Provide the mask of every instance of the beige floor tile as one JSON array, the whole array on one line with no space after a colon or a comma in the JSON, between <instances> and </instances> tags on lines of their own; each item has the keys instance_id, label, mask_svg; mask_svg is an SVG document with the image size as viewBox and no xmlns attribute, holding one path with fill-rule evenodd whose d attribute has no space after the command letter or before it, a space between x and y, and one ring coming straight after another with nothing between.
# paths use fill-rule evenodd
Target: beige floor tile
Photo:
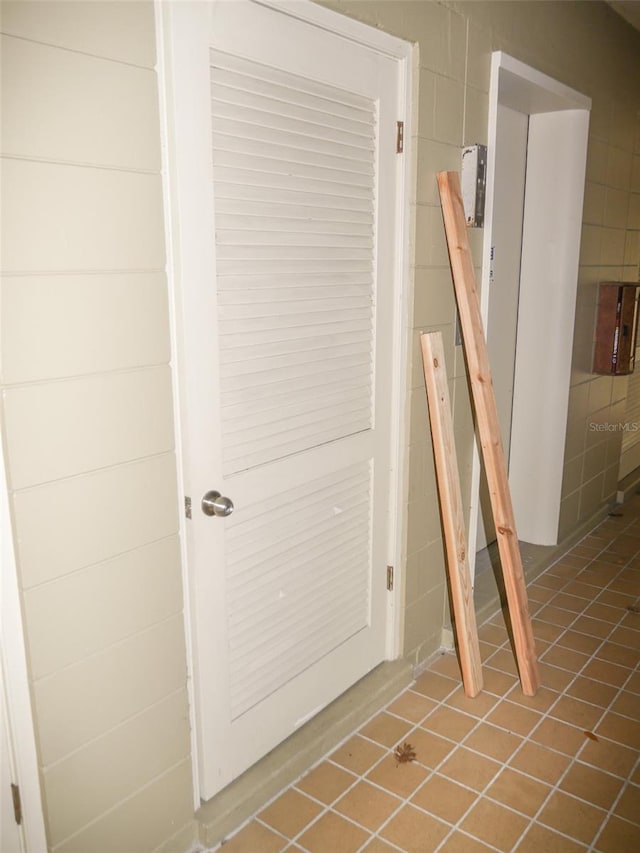
<instances>
[{"instance_id":1,"label":"beige floor tile","mask_svg":"<svg viewBox=\"0 0 640 853\"><path fill-rule=\"evenodd\" d=\"M497 647L489 643L479 641L479 648L481 660L484 662L493 654L495 653Z\"/></svg>"},{"instance_id":2,"label":"beige floor tile","mask_svg":"<svg viewBox=\"0 0 640 853\"><path fill-rule=\"evenodd\" d=\"M478 629L479 640L486 643L496 646L500 646L508 640L508 634L505 628L501 626L498 626L488 623Z\"/></svg>"},{"instance_id":3,"label":"beige floor tile","mask_svg":"<svg viewBox=\"0 0 640 853\"><path fill-rule=\"evenodd\" d=\"M582 673L585 676L620 688L626 681L629 676L629 671L626 667L622 667L610 662L601 660L596 658L589 663L584 669Z\"/></svg>"},{"instance_id":4,"label":"beige floor tile","mask_svg":"<svg viewBox=\"0 0 640 853\"><path fill-rule=\"evenodd\" d=\"M387 707L387 711L393 714L413 723L417 723L424 719L425 716L436 707L436 703L432 700L411 690L407 690L399 697Z\"/></svg>"},{"instance_id":5,"label":"beige floor tile","mask_svg":"<svg viewBox=\"0 0 640 853\"><path fill-rule=\"evenodd\" d=\"M457 682L447 677L427 671L418 678L412 688L416 692L438 701L442 700L458 687Z\"/></svg>"},{"instance_id":6,"label":"beige floor tile","mask_svg":"<svg viewBox=\"0 0 640 853\"><path fill-rule=\"evenodd\" d=\"M610 739L640 751L640 723L634 720L609 712L598 725L595 731L596 734Z\"/></svg>"},{"instance_id":7,"label":"beige floor tile","mask_svg":"<svg viewBox=\"0 0 640 853\"><path fill-rule=\"evenodd\" d=\"M402 801L396 797L364 781L360 781L341 798L334 806L334 810L344 815L367 829L373 831L377 830L400 805Z\"/></svg>"},{"instance_id":8,"label":"beige floor tile","mask_svg":"<svg viewBox=\"0 0 640 853\"><path fill-rule=\"evenodd\" d=\"M486 661L487 665L502 672L507 673L515 677L519 676L514 655L510 648L500 648Z\"/></svg>"},{"instance_id":9,"label":"beige floor tile","mask_svg":"<svg viewBox=\"0 0 640 853\"><path fill-rule=\"evenodd\" d=\"M477 719L447 706L443 704L430 714L422 723L422 728L439 735L457 742L461 741L477 723Z\"/></svg>"},{"instance_id":10,"label":"beige floor tile","mask_svg":"<svg viewBox=\"0 0 640 853\"><path fill-rule=\"evenodd\" d=\"M527 742L510 760L510 766L549 784L555 784L565 771L570 762L569 757L535 743Z\"/></svg>"},{"instance_id":11,"label":"beige floor tile","mask_svg":"<svg viewBox=\"0 0 640 853\"><path fill-rule=\"evenodd\" d=\"M611 706L611 710L616 713L633 719L640 722L640 699L637 694L631 693L624 691L617 697Z\"/></svg>"},{"instance_id":12,"label":"beige floor tile","mask_svg":"<svg viewBox=\"0 0 640 853\"><path fill-rule=\"evenodd\" d=\"M401 848L406 853L427 853L434 850L449 832L449 827L435 818L410 805L406 805L398 814L393 817L380 833L381 836Z\"/></svg>"},{"instance_id":13,"label":"beige floor tile","mask_svg":"<svg viewBox=\"0 0 640 853\"><path fill-rule=\"evenodd\" d=\"M575 565L562 559L547 569L547 574L551 576L561 578L567 580L573 578L583 566L585 564Z\"/></svg>"},{"instance_id":14,"label":"beige floor tile","mask_svg":"<svg viewBox=\"0 0 640 853\"><path fill-rule=\"evenodd\" d=\"M568 670L574 674L578 673L589 660L589 656L585 654L558 645L554 645L543 654L542 661L557 667Z\"/></svg>"},{"instance_id":15,"label":"beige floor tile","mask_svg":"<svg viewBox=\"0 0 640 853\"><path fill-rule=\"evenodd\" d=\"M587 844L591 843L606 815L605 811L575 798L558 790L552 796L538 817L538 821L577 840Z\"/></svg>"},{"instance_id":16,"label":"beige floor tile","mask_svg":"<svg viewBox=\"0 0 640 853\"><path fill-rule=\"evenodd\" d=\"M596 601L614 607L621 609L626 609L629 605L633 605L635 601L635 596L607 589L598 594Z\"/></svg>"},{"instance_id":17,"label":"beige floor tile","mask_svg":"<svg viewBox=\"0 0 640 853\"><path fill-rule=\"evenodd\" d=\"M637 825L629 822L612 814L609 818L594 848L601 853L635 853L639 847L640 836Z\"/></svg>"},{"instance_id":18,"label":"beige floor tile","mask_svg":"<svg viewBox=\"0 0 640 853\"><path fill-rule=\"evenodd\" d=\"M548 574L544 574L538 578L536 582L540 585L549 588L557 590L561 589L566 583L563 578L558 578Z\"/></svg>"},{"instance_id":19,"label":"beige floor tile","mask_svg":"<svg viewBox=\"0 0 640 853\"><path fill-rule=\"evenodd\" d=\"M638 651L609 642L605 642L596 653L596 659L605 660L627 668L632 669L637 665L639 658Z\"/></svg>"},{"instance_id":20,"label":"beige floor tile","mask_svg":"<svg viewBox=\"0 0 640 853\"><path fill-rule=\"evenodd\" d=\"M518 681L516 677L510 674L496 670L486 665L483 669L484 690L497 696L501 697L508 693Z\"/></svg>"},{"instance_id":21,"label":"beige floor tile","mask_svg":"<svg viewBox=\"0 0 640 853\"><path fill-rule=\"evenodd\" d=\"M263 853L280 853L287 845L288 841L254 820L238 832L235 836L224 843L224 853L255 853L259 850Z\"/></svg>"},{"instance_id":22,"label":"beige floor tile","mask_svg":"<svg viewBox=\"0 0 640 853\"><path fill-rule=\"evenodd\" d=\"M584 612L585 616L596 619L615 624L620 620L620 609L600 602L596 602L588 607Z\"/></svg>"},{"instance_id":23,"label":"beige floor tile","mask_svg":"<svg viewBox=\"0 0 640 853\"><path fill-rule=\"evenodd\" d=\"M411 803L454 825L458 821L476 799L477 794L441 775L433 774L412 797Z\"/></svg>"},{"instance_id":24,"label":"beige floor tile","mask_svg":"<svg viewBox=\"0 0 640 853\"><path fill-rule=\"evenodd\" d=\"M455 743L443 738L439 735L424 728L415 729L411 734L411 744L414 748L416 752L416 760L421 764L433 769L438 766L441 762L455 747Z\"/></svg>"},{"instance_id":25,"label":"beige floor tile","mask_svg":"<svg viewBox=\"0 0 640 853\"><path fill-rule=\"evenodd\" d=\"M295 783L299 790L326 804L333 803L357 778L342 769L324 761Z\"/></svg>"},{"instance_id":26,"label":"beige floor tile","mask_svg":"<svg viewBox=\"0 0 640 853\"><path fill-rule=\"evenodd\" d=\"M567 688L567 695L598 706L602 708L608 707L616 695L618 689L614 686L605 684L602 682L580 676Z\"/></svg>"},{"instance_id":27,"label":"beige floor tile","mask_svg":"<svg viewBox=\"0 0 640 853\"><path fill-rule=\"evenodd\" d=\"M477 791L482 791L500 769L501 765L497 762L459 746L442 766L439 770L440 773Z\"/></svg>"},{"instance_id":28,"label":"beige floor tile","mask_svg":"<svg viewBox=\"0 0 640 853\"><path fill-rule=\"evenodd\" d=\"M439 850L439 853L484 853L493 849L474 838L460 831L455 831L447 839L443 845Z\"/></svg>"},{"instance_id":29,"label":"beige floor tile","mask_svg":"<svg viewBox=\"0 0 640 853\"><path fill-rule=\"evenodd\" d=\"M373 838L366 846L363 850L363 853L397 853L397 848L391 846L379 838Z\"/></svg>"},{"instance_id":30,"label":"beige floor tile","mask_svg":"<svg viewBox=\"0 0 640 853\"><path fill-rule=\"evenodd\" d=\"M393 757L389 756L370 771L366 777L369 781L394 794L403 798L408 798L424 782L430 771L415 762L410 763L398 764Z\"/></svg>"},{"instance_id":31,"label":"beige floor tile","mask_svg":"<svg viewBox=\"0 0 640 853\"><path fill-rule=\"evenodd\" d=\"M502 851L511 851L527 826L528 820L521 816L502 806L485 799L481 799L464 819L460 828L481 840L490 844Z\"/></svg>"},{"instance_id":32,"label":"beige floor tile","mask_svg":"<svg viewBox=\"0 0 640 853\"><path fill-rule=\"evenodd\" d=\"M584 730L589 730L593 729L603 713L602 708L582 701L571 696L562 696L549 712L550 716L563 721Z\"/></svg>"},{"instance_id":33,"label":"beige floor tile","mask_svg":"<svg viewBox=\"0 0 640 853\"><path fill-rule=\"evenodd\" d=\"M492 724L519 735L525 736L540 722L541 718L539 713L505 699L499 702L487 717L487 721Z\"/></svg>"},{"instance_id":34,"label":"beige floor tile","mask_svg":"<svg viewBox=\"0 0 640 853\"><path fill-rule=\"evenodd\" d=\"M640 640L638 632L625 627L620 626L620 627L615 628L608 639L609 641L632 649L636 651L640 651Z\"/></svg>"},{"instance_id":35,"label":"beige floor tile","mask_svg":"<svg viewBox=\"0 0 640 853\"><path fill-rule=\"evenodd\" d=\"M551 623L540 618L540 612L532 621L532 628L534 636L536 640L542 640L550 642L555 642L562 634L564 630L563 626Z\"/></svg>"},{"instance_id":36,"label":"beige floor tile","mask_svg":"<svg viewBox=\"0 0 640 853\"><path fill-rule=\"evenodd\" d=\"M628 692L632 692L636 694L640 694L640 671L636 671L629 679L625 684L624 689Z\"/></svg>"},{"instance_id":37,"label":"beige floor tile","mask_svg":"<svg viewBox=\"0 0 640 853\"><path fill-rule=\"evenodd\" d=\"M522 743L522 738L511 733L498 728L488 723L483 722L464 740L465 747L472 749L498 761L505 762Z\"/></svg>"},{"instance_id":38,"label":"beige floor tile","mask_svg":"<svg viewBox=\"0 0 640 853\"><path fill-rule=\"evenodd\" d=\"M457 681L461 681L461 668L455 653L450 652L440 655L430 667L430 671L435 672L449 677Z\"/></svg>"},{"instance_id":39,"label":"beige floor tile","mask_svg":"<svg viewBox=\"0 0 640 853\"><path fill-rule=\"evenodd\" d=\"M527 831L525 835L516 848L517 853L581 853L585 850L584 846L539 824L533 824Z\"/></svg>"},{"instance_id":40,"label":"beige floor tile","mask_svg":"<svg viewBox=\"0 0 640 853\"><path fill-rule=\"evenodd\" d=\"M559 720L550 717L543 720L531 735L531 739L535 742L571 756L575 755L579 749L583 746L585 739L584 731Z\"/></svg>"},{"instance_id":41,"label":"beige floor tile","mask_svg":"<svg viewBox=\"0 0 640 853\"><path fill-rule=\"evenodd\" d=\"M312 853L355 853L365 842L369 836L367 832L336 814L328 811L298 839L301 845ZM262 853L259 847L251 853Z\"/></svg>"},{"instance_id":42,"label":"beige floor tile","mask_svg":"<svg viewBox=\"0 0 640 853\"><path fill-rule=\"evenodd\" d=\"M589 655L593 654L603 642L599 638L591 636L569 629L560 636L557 641L559 645Z\"/></svg>"},{"instance_id":43,"label":"beige floor tile","mask_svg":"<svg viewBox=\"0 0 640 853\"><path fill-rule=\"evenodd\" d=\"M530 604L533 601L545 604L551 600L557 593L555 589L551 589L535 583L527 587L527 593Z\"/></svg>"},{"instance_id":44,"label":"beige floor tile","mask_svg":"<svg viewBox=\"0 0 640 853\"><path fill-rule=\"evenodd\" d=\"M526 696L523 694L519 685L510 691L507 697L508 701L513 702L531 710L542 712L546 712L558 699L559 693L545 686L540 687L534 697Z\"/></svg>"},{"instance_id":45,"label":"beige floor tile","mask_svg":"<svg viewBox=\"0 0 640 853\"><path fill-rule=\"evenodd\" d=\"M279 797L258 815L262 821L288 838L293 838L322 811L322 807L304 795L293 789L289 788Z\"/></svg>"},{"instance_id":46,"label":"beige floor tile","mask_svg":"<svg viewBox=\"0 0 640 853\"><path fill-rule=\"evenodd\" d=\"M550 792L552 787L544 783L506 767L502 771L487 791L488 796L511 808L530 816L534 816Z\"/></svg>"},{"instance_id":47,"label":"beige floor tile","mask_svg":"<svg viewBox=\"0 0 640 853\"><path fill-rule=\"evenodd\" d=\"M588 738L579 756L581 761L625 779L629 775L637 758L637 751L606 739L600 736L597 742Z\"/></svg>"},{"instance_id":48,"label":"beige floor tile","mask_svg":"<svg viewBox=\"0 0 640 853\"><path fill-rule=\"evenodd\" d=\"M640 826L640 787L636 785L628 785L614 808L614 814Z\"/></svg>"},{"instance_id":49,"label":"beige floor tile","mask_svg":"<svg viewBox=\"0 0 640 853\"><path fill-rule=\"evenodd\" d=\"M354 735L330 755L330 759L348 770L359 775L364 773L389 750L358 735Z\"/></svg>"},{"instance_id":50,"label":"beige floor tile","mask_svg":"<svg viewBox=\"0 0 640 853\"><path fill-rule=\"evenodd\" d=\"M562 609L550 603L538 613L537 619L544 622L563 628L567 628L572 623L577 616L574 612Z\"/></svg>"},{"instance_id":51,"label":"beige floor tile","mask_svg":"<svg viewBox=\"0 0 640 853\"><path fill-rule=\"evenodd\" d=\"M385 712L382 712L374 717L359 730L361 735L388 747L392 747L406 736L408 731L412 728L412 724L404 720L401 720Z\"/></svg>"},{"instance_id":52,"label":"beige floor tile","mask_svg":"<svg viewBox=\"0 0 640 853\"><path fill-rule=\"evenodd\" d=\"M539 662L539 670L541 683L546 687L559 692L564 691L575 677L575 673L560 668L544 662Z\"/></svg>"},{"instance_id":53,"label":"beige floor tile","mask_svg":"<svg viewBox=\"0 0 640 853\"><path fill-rule=\"evenodd\" d=\"M564 791L596 805L606 810L610 809L622 787L622 780L616 777L577 761L570 768L560 784L560 789Z\"/></svg>"},{"instance_id":54,"label":"beige floor tile","mask_svg":"<svg viewBox=\"0 0 640 853\"><path fill-rule=\"evenodd\" d=\"M462 711L472 716L477 719L484 717L498 702L499 698L489 693L483 692L479 693L476 697L472 698L467 697L461 688L447 698L445 704Z\"/></svg>"},{"instance_id":55,"label":"beige floor tile","mask_svg":"<svg viewBox=\"0 0 640 853\"><path fill-rule=\"evenodd\" d=\"M603 639L608 638L612 630L612 624L588 617L583 615L578 617L571 627L575 631L599 638Z\"/></svg>"},{"instance_id":56,"label":"beige floor tile","mask_svg":"<svg viewBox=\"0 0 640 853\"><path fill-rule=\"evenodd\" d=\"M570 594L564 588L563 591L558 593L552 601L551 606L576 613L580 613L584 611L585 607L585 602L584 597L580 597Z\"/></svg>"}]
</instances>

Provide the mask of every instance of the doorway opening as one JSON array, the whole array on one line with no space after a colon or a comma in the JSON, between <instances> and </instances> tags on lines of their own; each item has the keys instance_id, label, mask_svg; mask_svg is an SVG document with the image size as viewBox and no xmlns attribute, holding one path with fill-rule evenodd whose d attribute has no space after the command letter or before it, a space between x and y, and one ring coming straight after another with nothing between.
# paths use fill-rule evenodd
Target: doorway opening
<instances>
[{"instance_id":1,"label":"doorway opening","mask_svg":"<svg viewBox=\"0 0 640 853\"><path fill-rule=\"evenodd\" d=\"M486 206L480 302L496 387L496 397L508 464L510 486L519 539L536 545L553 545L557 542L568 403L587 149L590 99L502 52L493 53L490 91ZM480 458L474 453L469 531L473 562L479 550L478 567L489 562L481 557L492 537L491 527L484 523Z\"/></svg>"}]
</instances>

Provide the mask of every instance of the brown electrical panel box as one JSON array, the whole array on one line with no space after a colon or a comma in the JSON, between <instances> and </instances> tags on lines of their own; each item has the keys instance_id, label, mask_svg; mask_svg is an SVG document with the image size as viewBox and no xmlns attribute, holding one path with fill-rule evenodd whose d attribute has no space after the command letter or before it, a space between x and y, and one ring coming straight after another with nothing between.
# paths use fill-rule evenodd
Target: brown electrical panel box
<instances>
[{"instance_id":1,"label":"brown electrical panel box","mask_svg":"<svg viewBox=\"0 0 640 853\"><path fill-rule=\"evenodd\" d=\"M593 366L593 373L612 375L625 375L633 372L636 345L638 285L633 283L613 282L604 282L599 285Z\"/></svg>"}]
</instances>

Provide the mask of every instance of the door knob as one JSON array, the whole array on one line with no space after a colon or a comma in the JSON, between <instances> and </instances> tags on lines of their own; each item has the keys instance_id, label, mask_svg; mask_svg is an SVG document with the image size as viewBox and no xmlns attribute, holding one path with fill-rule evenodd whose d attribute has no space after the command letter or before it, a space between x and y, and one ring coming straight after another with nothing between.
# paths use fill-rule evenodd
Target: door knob
<instances>
[{"instance_id":1,"label":"door knob","mask_svg":"<svg viewBox=\"0 0 640 853\"><path fill-rule=\"evenodd\" d=\"M232 501L227 497L222 496L218 491L207 491L203 497L201 505L203 513L209 516L213 516L224 517L229 515L233 512L234 506Z\"/></svg>"}]
</instances>

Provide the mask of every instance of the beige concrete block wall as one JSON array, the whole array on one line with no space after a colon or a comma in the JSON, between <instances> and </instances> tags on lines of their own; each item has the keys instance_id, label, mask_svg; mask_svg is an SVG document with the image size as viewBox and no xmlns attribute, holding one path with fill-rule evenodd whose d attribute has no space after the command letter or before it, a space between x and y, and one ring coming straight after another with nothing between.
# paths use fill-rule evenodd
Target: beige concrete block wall
<instances>
[{"instance_id":1,"label":"beige concrete block wall","mask_svg":"<svg viewBox=\"0 0 640 853\"><path fill-rule=\"evenodd\" d=\"M157 86L153 3L149 2L2 2L2 285L0 290L3 430L48 841L55 853L187 849L192 838L193 804L175 462Z\"/></svg>"},{"instance_id":2,"label":"beige concrete block wall","mask_svg":"<svg viewBox=\"0 0 640 853\"><path fill-rule=\"evenodd\" d=\"M417 663L439 646L442 625L448 618L441 537L417 336L419 331L438 327L443 332L454 408L454 422L464 498L468 509L473 432L462 351L454 343L455 313L435 180L435 171L459 168L461 145L486 142L491 51L500 49L593 98L589 143L586 192L575 329L566 329L575 341L560 524L561 537L569 535L615 496L621 437L620 431L595 431L590 424L624 422L627 379L598 377L591 373L596 285L601 280L637 281L640 246L640 35L602 2L529 2L517 0L498 2L432 2L428 0L327 0L325 5L419 45L418 122L414 140L417 160L415 294L410 444L406 584L405 655ZM470 232L475 263L481 265L481 231Z\"/></svg>"}]
</instances>

